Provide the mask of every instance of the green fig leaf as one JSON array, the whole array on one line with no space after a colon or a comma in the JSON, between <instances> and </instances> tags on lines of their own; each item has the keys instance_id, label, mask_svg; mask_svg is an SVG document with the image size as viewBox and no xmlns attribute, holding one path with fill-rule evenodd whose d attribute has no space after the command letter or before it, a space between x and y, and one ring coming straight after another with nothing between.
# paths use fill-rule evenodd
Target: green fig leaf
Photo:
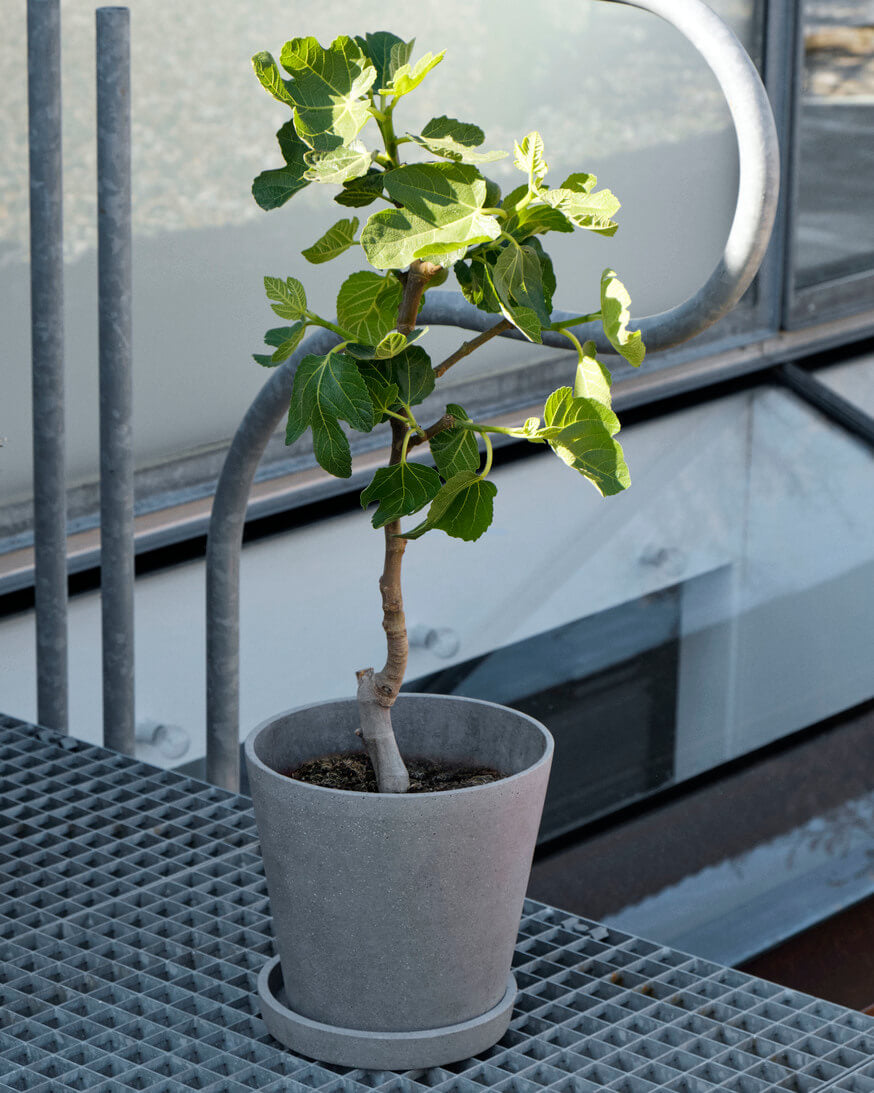
<instances>
[{"instance_id":1,"label":"green fig leaf","mask_svg":"<svg viewBox=\"0 0 874 1093\"><path fill-rule=\"evenodd\" d=\"M617 352L633 366L638 367L644 359L645 351L641 333L628 331L627 327L630 320L630 294L612 269L605 269L601 276L601 303L602 325L606 336Z\"/></svg>"},{"instance_id":2,"label":"green fig leaf","mask_svg":"<svg viewBox=\"0 0 874 1093\"><path fill-rule=\"evenodd\" d=\"M439 432L430 439L430 450L436 466L443 478L449 480L462 471L478 471L480 464L480 455L475 434L469 429L454 427ZM465 410L459 404L448 404L445 412L458 421L470 420Z\"/></svg>"},{"instance_id":3,"label":"green fig leaf","mask_svg":"<svg viewBox=\"0 0 874 1093\"><path fill-rule=\"evenodd\" d=\"M407 134L412 140L438 157L454 161L473 164L493 161L507 157L507 152L495 151L482 153L472 150L483 143L485 137L482 129L470 123L464 123L444 115L437 118L432 118L423 129L421 135Z\"/></svg>"},{"instance_id":4,"label":"green fig leaf","mask_svg":"<svg viewBox=\"0 0 874 1093\"><path fill-rule=\"evenodd\" d=\"M392 381L398 385L401 400L408 405L412 406L420 403L431 394L436 383L430 359L427 353L419 346L413 346L404 350L392 359Z\"/></svg>"},{"instance_id":5,"label":"green fig leaf","mask_svg":"<svg viewBox=\"0 0 874 1093\"><path fill-rule=\"evenodd\" d=\"M350 219L343 219L337 222L315 243L300 253L311 263L320 264L329 261L342 254L355 244L354 238L359 226L359 220L354 217Z\"/></svg>"},{"instance_id":6,"label":"green fig leaf","mask_svg":"<svg viewBox=\"0 0 874 1093\"><path fill-rule=\"evenodd\" d=\"M596 356L596 346L594 341L587 341L583 345L577 369L573 392L574 396L588 398L607 406L611 407L611 390L612 380L609 370Z\"/></svg>"},{"instance_id":7,"label":"green fig leaf","mask_svg":"<svg viewBox=\"0 0 874 1093\"><path fill-rule=\"evenodd\" d=\"M339 147L327 152L308 150L305 156L306 169L305 180L342 185L346 181L362 176L367 173L371 163L371 154L359 140L353 140L349 145Z\"/></svg>"},{"instance_id":8,"label":"green fig leaf","mask_svg":"<svg viewBox=\"0 0 874 1093\"><path fill-rule=\"evenodd\" d=\"M544 150L544 145L541 135L536 131L532 131L524 137L522 141L514 144L514 165L529 176L529 188L538 189L548 170L548 165L545 159Z\"/></svg>"},{"instance_id":9,"label":"green fig leaf","mask_svg":"<svg viewBox=\"0 0 874 1093\"><path fill-rule=\"evenodd\" d=\"M472 471L465 470L460 472L443 485L432 501L426 520L402 536L408 539L416 539L431 529L440 529L453 537L468 541L476 541L487 529L493 520L493 502L497 489L493 482L481 478Z\"/></svg>"},{"instance_id":10,"label":"green fig leaf","mask_svg":"<svg viewBox=\"0 0 874 1093\"><path fill-rule=\"evenodd\" d=\"M429 330L428 326L416 329L406 336L397 331L392 331L386 334L375 347L354 342L347 344L344 351L359 360L388 360L419 340Z\"/></svg>"},{"instance_id":11,"label":"green fig leaf","mask_svg":"<svg viewBox=\"0 0 874 1093\"><path fill-rule=\"evenodd\" d=\"M619 428L618 420L608 407L593 399L576 396L568 386L555 391L547 400L544 410L545 430L540 430L560 459L592 482L603 496L619 493L630 485L630 477L621 447L614 437Z\"/></svg>"},{"instance_id":12,"label":"green fig leaf","mask_svg":"<svg viewBox=\"0 0 874 1093\"><path fill-rule=\"evenodd\" d=\"M273 56L267 51L262 51L252 56L252 62L255 73L262 86L275 98L279 101L293 107L294 103L290 93L291 81L283 79Z\"/></svg>"},{"instance_id":13,"label":"green fig leaf","mask_svg":"<svg viewBox=\"0 0 874 1093\"><path fill-rule=\"evenodd\" d=\"M397 98L406 95L415 89L435 66L441 62L445 54L445 50L436 55L427 52L414 66L407 62L400 66L395 72L391 81L387 84L379 87L379 94L390 95Z\"/></svg>"},{"instance_id":14,"label":"green fig leaf","mask_svg":"<svg viewBox=\"0 0 874 1093\"><path fill-rule=\"evenodd\" d=\"M348 441L338 421L343 420L359 431L369 432L374 426L373 407L367 387L354 359L335 350L323 356L307 355L300 362L295 374L290 405L286 444L298 438L309 424L312 429L316 461L327 471L337 477L351 477L351 453Z\"/></svg>"},{"instance_id":15,"label":"green fig leaf","mask_svg":"<svg viewBox=\"0 0 874 1093\"><path fill-rule=\"evenodd\" d=\"M267 345L277 348L290 338L294 336L300 323L292 326L288 326L272 328L267 331L264 336L264 340Z\"/></svg>"},{"instance_id":16,"label":"green fig leaf","mask_svg":"<svg viewBox=\"0 0 874 1093\"><path fill-rule=\"evenodd\" d=\"M524 241L532 236L550 231L573 232L575 226L562 211L545 204L533 202L511 216L506 223L505 231L519 241Z\"/></svg>"},{"instance_id":17,"label":"green fig leaf","mask_svg":"<svg viewBox=\"0 0 874 1093\"><path fill-rule=\"evenodd\" d=\"M264 283L266 294L269 300L274 301L271 305L272 309L280 318L293 319L300 319L304 317L307 306L306 294L303 285L291 276L285 280L281 278L265 276Z\"/></svg>"},{"instance_id":18,"label":"green fig leaf","mask_svg":"<svg viewBox=\"0 0 874 1093\"><path fill-rule=\"evenodd\" d=\"M367 173L359 177L344 182L342 191L333 197L335 202L345 207L360 208L373 203L382 194L383 186L384 172L378 169L370 168Z\"/></svg>"},{"instance_id":19,"label":"green fig leaf","mask_svg":"<svg viewBox=\"0 0 874 1093\"><path fill-rule=\"evenodd\" d=\"M308 184L292 167L284 167L263 172L257 176L253 182L251 190L256 203L266 211L270 211L283 205Z\"/></svg>"},{"instance_id":20,"label":"green fig leaf","mask_svg":"<svg viewBox=\"0 0 874 1093\"><path fill-rule=\"evenodd\" d=\"M276 135L286 165L281 168L264 171L254 181L252 187L253 196L260 207L268 211L282 206L292 197L310 183L305 177L306 167L304 156L308 148L297 135L290 120L280 128Z\"/></svg>"},{"instance_id":21,"label":"green fig leaf","mask_svg":"<svg viewBox=\"0 0 874 1093\"><path fill-rule=\"evenodd\" d=\"M277 346L272 356L272 363L276 365L282 363L291 356L300 344L304 336L306 329L306 325L302 322L298 322L293 327L287 328L289 332L287 337Z\"/></svg>"},{"instance_id":22,"label":"green fig leaf","mask_svg":"<svg viewBox=\"0 0 874 1093\"><path fill-rule=\"evenodd\" d=\"M394 278L388 278L369 271L361 271L350 276L341 286L337 299L337 317L339 325L357 342L375 346L394 328L397 322L397 314L402 295L402 285Z\"/></svg>"},{"instance_id":23,"label":"green fig leaf","mask_svg":"<svg viewBox=\"0 0 874 1093\"><path fill-rule=\"evenodd\" d=\"M606 236L613 236L619 226L612 218L620 207L620 203L612 192L606 189L594 192L562 188L544 192L540 195L546 203L561 213L576 226Z\"/></svg>"},{"instance_id":24,"label":"green fig leaf","mask_svg":"<svg viewBox=\"0 0 874 1093\"><path fill-rule=\"evenodd\" d=\"M508 307L523 306L533 311L542 325L548 325L551 320L550 312L546 307L540 259L536 252L530 247L511 244L503 249L498 256L493 269L492 278L499 297Z\"/></svg>"},{"instance_id":25,"label":"green fig leaf","mask_svg":"<svg viewBox=\"0 0 874 1093\"><path fill-rule=\"evenodd\" d=\"M381 87L391 82L398 70L410 60L415 39L406 42L390 32L367 33L364 39L359 37L355 39L365 51L376 68L376 86Z\"/></svg>"},{"instance_id":26,"label":"green fig leaf","mask_svg":"<svg viewBox=\"0 0 874 1093\"><path fill-rule=\"evenodd\" d=\"M294 123L298 134L313 150L326 152L348 144L355 138L370 117L369 102L364 98L376 79L376 69L360 45L349 36L340 36L325 50L314 37L297 38L285 43L279 61L294 79L284 87L294 107Z\"/></svg>"},{"instance_id":27,"label":"green fig leaf","mask_svg":"<svg viewBox=\"0 0 874 1093\"><path fill-rule=\"evenodd\" d=\"M405 461L376 470L372 481L361 494L361 503L363 508L373 501L378 501L379 505L372 518L373 528L379 528L402 517L418 512L436 496L442 485L440 477L433 468L413 462Z\"/></svg>"},{"instance_id":28,"label":"green fig leaf","mask_svg":"<svg viewBox=\"0 0 874 1093\"><path fill-rule=\"evenodd\" d=\"M453 252L497 238L501 230L496 218L485 214L486 183L473 166L454 163L439 164L412 164L387 172L384 178L385 188L391 198L404 208L381 211L372 215L362 231L361 242L370 263L377 269L398 269L407 267L414 259L441 254L448 256L438 264L449 266L454 259Z\"/></svg>"},{"instance_id":29,"label":"green fig leaf","mask_svg":"<svg viewBox=\"0 0 874 1093\"><path fill-rule=\"evenodd\" d=\"M388 419L388 411L396 411L400 409L399 392L396 384L390 382L390 373L386 366L388 362L363 362L358 368L368 389L373 407L375 425Z\"/></svg>"}]
</instances>

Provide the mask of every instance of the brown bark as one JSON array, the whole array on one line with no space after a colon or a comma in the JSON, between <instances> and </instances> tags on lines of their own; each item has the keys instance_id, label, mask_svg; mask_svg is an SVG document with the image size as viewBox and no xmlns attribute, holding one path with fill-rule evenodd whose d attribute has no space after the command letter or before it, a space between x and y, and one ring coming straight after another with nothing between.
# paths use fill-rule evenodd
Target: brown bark
<instances>
[{"instance_id":1,"label":"brown bark","mask_svg":"<svg viewBox=\"0 0 874 1093\"><path fill-rule=\"evenodd\" d=\"M404 293L399 309L396 330L408 336L415 327L421 300L427 286L432 277L442 268L436 264L414 259L404 277Z\"/></svg>"},{"instance_id":2,"label":"brown bark","mask_svg":"<svg viewBox=\"0 0 874 1093\"><path fill-rule=\"evenodd\" d=\"M502 319L492 327L488 329L473 339L462 344L455 352L434 368L435 379L439 379L448 369L492 338L507 330L512 329L513 325L508 319Z\"/></svg>"},{"instance_id":3,"label":"brown bark","mask_svg":"<svg viewBox=\"0 0 874 1093\"><path fill-rule=\"evenodd\" d=\"M358 672L358 703L361 734L375 773L380 792L400 793L409 790L409 777L394 737L390 712L404 679L409 649L403 606L401 582L401 568L406 540L399 537L401 527L398 519L384 526L385 545L384 566L379 583L383 612L383 627L386 635L387 657L383 669L375 674L372 667ZM389 466L400 462L403 441L407 430L405 423L392 419L392 444Z\"/></svg>"},{"instance_id":4,"label":"brown bark","mask_svg":"<svg viewBox=\"0 0 874 1093\"><path fill-rule=\"evenodd\" d=\"M395 740L390 713L404 679L409 649L402 597L401 570L406 540L400 537L400 521L396 520L384 526L385 545L384 568L379 583L383 612L383 627L386 635L387 655L384 667L377 673L370 667L357 673L360 732L375 772L380 793L407 793L409 777ZM404 288L396 329L407 336L415 327L421 300L429 281L440 269L439 265L415 260L401 277ZM408 427L403 421L391 419L392 441L389 465L399 464Z\"/></svg>"}]
</instances>

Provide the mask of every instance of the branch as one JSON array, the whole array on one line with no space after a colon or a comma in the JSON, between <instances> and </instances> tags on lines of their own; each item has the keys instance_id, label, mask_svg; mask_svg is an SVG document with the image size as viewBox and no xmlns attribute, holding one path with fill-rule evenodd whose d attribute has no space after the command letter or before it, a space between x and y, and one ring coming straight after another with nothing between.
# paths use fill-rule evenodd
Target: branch
<instances>
[{"instance_id":1,"label":"branch","mask_svg":"<svg viewBox=\"0 0 874 1093\"><path fill-rule=\"evenodd\" d=\"M439 420L425 430L423 434L418 434L411 437L408 446L410 448L429 441L433 437L441 432L452 428L456 423L455 418L449 414L445 414Z\"/></svg>"},{"instance_id":2,"label":"branch","mask_svg":"<svg viewBox=\"0 0 874 1093\"><path fill-rule=\"evenodd\" d=\"M404 335L409 335L415 327L422 297L429 282L441 269L440 265L420 260L414 260L404 276L404 291L398 313L397 330Z\"/></svg>"},{"instance_id":3,"label":"branch","mask_svg":"<svg viewBox=\"0 0 874 1093\"><path fill-rule=\"evenodd\" d=\"M433 369L435 379L439 379L448 369L492 338L513 327L512 323L508 319L503 319L473 339L462 344L455 352Z\"/></svg>"}]
</instances>

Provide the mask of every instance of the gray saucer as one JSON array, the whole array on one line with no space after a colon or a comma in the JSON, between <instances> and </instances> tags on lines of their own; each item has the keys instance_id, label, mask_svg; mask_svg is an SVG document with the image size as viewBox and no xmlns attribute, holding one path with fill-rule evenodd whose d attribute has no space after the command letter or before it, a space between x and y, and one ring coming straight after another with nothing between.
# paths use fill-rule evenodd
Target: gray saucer
<instances>
[{"instance_id":1,"label":"gray saucer","mask_svg":"<svg viewBox=\"0 0 874 1093\"><path fill-rule=\"evenodd\" d=\"M501 1038L509 1025L517 991L516 979L510 974L504 996L496 1006L479 1017L443 1028L397 1033L355 1030L327 1025L299 1015L287 1007L279 956L268 961L259 974L258 988L263 1018L272 1036L293 1051L318 1060L351 1067L384 1070L403 1070L433 1067L471 1057L493 1045Z\"/></svg>"}]
</instances>

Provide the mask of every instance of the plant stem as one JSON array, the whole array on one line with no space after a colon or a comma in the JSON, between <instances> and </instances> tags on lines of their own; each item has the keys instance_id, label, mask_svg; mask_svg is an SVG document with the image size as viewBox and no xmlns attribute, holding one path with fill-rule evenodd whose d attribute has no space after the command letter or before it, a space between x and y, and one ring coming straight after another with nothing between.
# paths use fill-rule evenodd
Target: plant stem
<instances>
[{"instance_id":1,"label":"plant stem","mask_svg":"<svg viewBox=\"0 0 874 1093\"><path fill-rule=\"evenodd\" d=\"M566 328L571 327L602 318L601 311L582 315L566 320L550 323L548 329L556 331L562 331Z\"/></svg>"},{"instance_id":2,"label":"plant stem","mask_svg":"<svg viewBox=\"0 0 874 1093\"><path fill-rule=\"evenodd\" d=\"M383 111L374 113L385 146L386 156L393 167L398 166L397 139L394 132L392 115L394 103L392 103Z\"/></svg>"},{"instance_id":3,"label":"plant stem","mask_svg":"<svg viewBox=\"0 0 874 1093\"><path fill-rule=\"evenodd\" d=\"M372 667L358 672L358 703L361 734L375 773L379 791L385 793L404 793L409 789L409 776L398 749L391 723L391 710L404 679L409 649L403 605L401 581L402 562L407 540L401 538L400 519L384 525L385 549L383 572L379 582L383 611L383 627L386 635L387 657L383 670L375 674ZM422 296L429 281L441 267L427 262L414 261L403 277L403 294L398 313L397 330L408 335L414 327ZM392 442L389 466L400 464L414 438L410 429L412 414L407 406L411 421L391 420Z\"/></svg>"},{"instance_id":4,"label":"plant stem","mask_svg":"<svg viewBox=\"0 0 874 1093\"><path fill-rule=\"evenodd\" d=\"M409 426L411 433L420 436L424 435L424 430L419 424L413 413L410 405L402 402L403 407L406 415L406 421Z\"/></svg>"},{"instance_id":5,"label":"plant stem","mask_svg":"<svg viewBox=\"0 0 874 1093\"><path fill-rule=\"evenodd\" d=\"M508 319L503 319L473 339L464 343L450 356L434 368L435 379L439 379L449 368L497 335L512 328L513 324Z\"/></svg>"},{"instance_id":6,"label":"plant stem","mask_svg":"<svg viewBox=\"0 0 874 1093\"><path fill-rule=\"evenodd\" d=\"M491 441L486 432L482 433L486 448L486 456L485 465L479 476L480 479L485 479L491 469L493 458L493 446Z\"/></svg>"},{"instance_id":7,"label":"plant stem","mask_svg":"<svg viewBox=\"0 0 874 1093\"><path fill-rule=\"evenodd\" d=\"M558 332L568 339L573 344L577 351L580 363L582 363L583 357L583 349L581 344L575 335L568 329L560 329Z\"/></svg>"},{"instance_id":8,"label":"plant stem","mask_svg":"<svg viewBox=\"0 0 874 1093\"><path fill-rule=\"evenodd\" d=\"M405 462L407 457L407 452L411 437L414 435L411 430L407 430L406 434L405 434L401 452L400 462Z\"/></svg>"},{"instance_id":9,"label":"plant stem","mask_svg":"<svg viewBox=\"0 0 874 1093\"><path fill-rule=\"evenodd\" d=\"M400 519L384 526L385 545L384 568L379 582L383 611L383 624L387 645L387 658L383 669L376 674L371 667L358 672L358 702L361 734L376 776L379 791L385 793L404 793L409 789L409 776L398 749L392 728L390 711L403 682L408 654L408 644L401 588L401 569L406 540L400 537ZM392 444L389 465L399 464L403 456L409 431L404 423L392 420Z\"/></svg>"},{"instance_id":10,"label":"plant stem","mask_svg":"<svg viewBox=\"0 0 874 1093\"><path fill-rule=\"evenodd\" d=\"M393 704L403 682L408 654L408 644L403 607L401 584L401 568L406 541L400 537L400 521L396 520L385 526L385 556L384 571L380 583L384 614L383 624L387 638L387 657L386 664L376 678L376 687L387 700L386 706ZM403 460L408 431L407 425L392 420L392 444L389 465L396 465Z\"/></svg>"},{"instance_id":11,"label":"plant stem","mask_svg":"<svg viewBox=\"0 0 874 1093\"><path fill-rule=\"evenodd\" d=\"M348 334L337 325L311 312L306 312L306 321L308 325L316 325L329 330L337 334L344 340L349 340Z\"/></svg>"},{"instance_id":12,"label":"plant stem","mask_svg":"<svg viewBox=\"0 0 874 1093\"><path fill-rule=\"evenodd\" d=\"M474 432L484 435L487 433L499 434L514 437L519 435L519 430L511 427L490 426L467 420L454 422L456 426Z\"/></svg>"}]
</instances>

